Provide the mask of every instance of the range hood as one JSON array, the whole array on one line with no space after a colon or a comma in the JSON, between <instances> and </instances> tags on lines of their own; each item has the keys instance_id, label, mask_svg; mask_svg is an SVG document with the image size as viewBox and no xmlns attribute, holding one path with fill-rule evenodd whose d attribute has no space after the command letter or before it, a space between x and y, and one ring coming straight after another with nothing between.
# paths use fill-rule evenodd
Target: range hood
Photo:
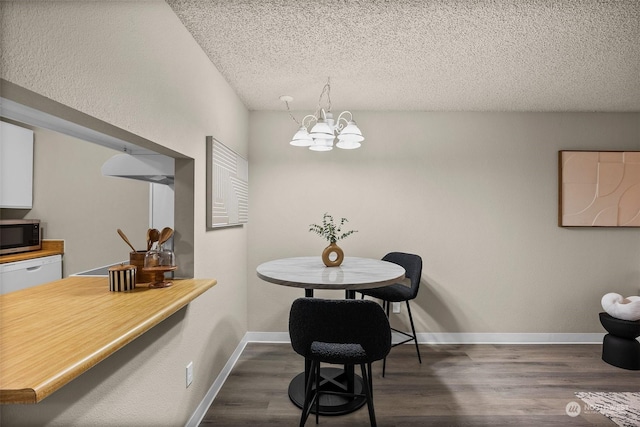
<instances>
[{"instance_id":1,"label":"range hood","mask_svg":"<svg viewBox=\"0 0 640 427\"><path fill-rule=\"evenodd\" d=\"M175 162L173 158L159 154L128 154L124 153L115 155L104 163L101 169L103 175L117 177L133 179L156 183L171 185L174 183L174 178Z\"/></svg>"}]
</instances>

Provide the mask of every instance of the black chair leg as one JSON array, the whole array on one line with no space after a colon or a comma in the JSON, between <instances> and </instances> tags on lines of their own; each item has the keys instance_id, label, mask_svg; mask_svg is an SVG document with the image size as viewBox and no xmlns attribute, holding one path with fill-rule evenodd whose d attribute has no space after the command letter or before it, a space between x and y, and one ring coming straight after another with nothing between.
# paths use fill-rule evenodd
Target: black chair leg
<instances>
[{"instance_id":1,"label":"black chair leg","mask_svg":"<svg viewBox=\"0 0 640 427\"><path fill-rule=\"evenodd\" d=\"M382 303L383 309L386 313L388 319L389 318L390 306L390 302L385 300L382 300ZM386 367L386 356L383 360L382 378L383 377L385 377ZM364 294L363 293L361 299L362 299L366 298ZM415 330L414 332L414 337L415 335Z\"/></svg>"},{"instance_id":2,"label":"black chair leg","mask_svg":"<svg viewBox=\"0 0 640 427\"><path fill-rule=\"evenodd\" d=\"M367 369L364 364L360 364L363 378L363 385L367 402L368 410L369 412L370 424L372 427L376 427L377 425L376 421L372 395L372 389L370 385L371 384L369 376L367 373Z\"/></svg>"},{"instance_id":3,"label":"black chair leg","mask_svg":"<svg viewBox=\"0 0 640 427\"><path fill-rule=\"evenodd\" d=\"M307 381L303 406L302 411L300 423L300 427L304 426L308 417L312 403L313 403L311 398L312 394L312 389L314 381L318 381L314 378L316 371L316 364L319 365L319 362L311 361L311 364Z\"/></svg>"},{"instance_id":4,"label":"black chair leg","mask_svg":"<svg viewBox=\"0 0 640 427\"><path fill-rule=\"evenodd\" d=\"M409 316L411 326L413 334L413 338L415 345L420 365L421 363L421 357L418 344L417 339L416 333L413 320L411 311L409 301L406 301L406 304Z\"/></svg>"},{"instance_id":5,"label":"black chair leg","mask_svg":"<svg viewBox=\"0 0 640 427\"><path fill-rule=\"evenodd\" d=\"M318 425L319 421L320 403L319 405L320 397L320 362L316 362L316 371L315 375L316 385L316 391L315 395L316 405L316 411L315 409L316 415L316 425L317 423Z\"/></svg>"},{"instance_id":6,"label":"black chair leg","mask_svg":"<svg viewBox=\"0 0 640 427\"><path fill-rule=\"evenodd\" d=\"M370 393L372 398L373 398L373 393L372 374L372 363L368 363L367 366L368 370L369 384Z\"/></svg>"},{"instance_id":7,"label":"black chair leg","mask_svg":"<svg viewBox=\"0 0 640 427\"><path fill-rule=\"evenodd\" d=\"M386 313L387 317L388 319L389 317L390 311L390 307L391 303L389 301L383 300L383 307ZM383 366L382 375L383 379L385 377L386 367L386 356L383 360Z\"/></svg>"},{"instance_id":8,"label":"black chair leg","mask_svg":"<svg viewBox=\"0 0 640 427\"><path fill-rule=\"evenodd\" d=\"M417 340L417 336L413 319L410 307L409 301L405 301L406 303L408 313L413 336L413 339L415 346L420 365L422 363L421 358L419 347ZM383 300L383 308L386 314L389 319L391 303L390 301ZM382 377L385 377L386 369L386 356L383 361ZM364 299L364 293L361 298Z\"/></svg>"}]
</instances>

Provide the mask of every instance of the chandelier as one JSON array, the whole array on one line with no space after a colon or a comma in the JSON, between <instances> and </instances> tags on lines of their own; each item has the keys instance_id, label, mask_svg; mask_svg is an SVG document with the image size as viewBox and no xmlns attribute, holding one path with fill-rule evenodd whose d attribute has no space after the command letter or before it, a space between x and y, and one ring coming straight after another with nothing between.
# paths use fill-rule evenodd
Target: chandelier
<instances>
[{"instance_id":1,"label":"chandelier","mask_svg":"<svg viewBox=\"0 0 640 427\"><path fill-rule=\"evenodd\" d=\"M300 127L289 143L294 146L307 147L311 150L316 151L328 151L333 149L334 141L337 140L336 147L343 149L355 149L360 147L361 143L364 139L360 130L353 119L352 113L348 111L342 112L335 121L331 110L330 87L330 79L328 78L327 82L323 88L318 101L318 107L315 113L305 116L300 123L292 114L289 105L293 98L285 95L280 97L281 101L285 102L288 112L291 117ZM326 94L327 110L321 107L322 99ZM345 116L348 115L349 121Z\"/></svg>"}]
</instances>

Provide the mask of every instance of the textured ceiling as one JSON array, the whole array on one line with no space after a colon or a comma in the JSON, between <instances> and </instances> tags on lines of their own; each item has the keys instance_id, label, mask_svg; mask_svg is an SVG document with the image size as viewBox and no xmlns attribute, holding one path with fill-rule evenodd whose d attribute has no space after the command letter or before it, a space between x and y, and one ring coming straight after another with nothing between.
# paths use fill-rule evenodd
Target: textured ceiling
<instances>
[{"instance_id":1,"label":"textured ceiling","mask_svg":"<svg viewBox=\"0 0 640 427\"><path fill-rule=\"evenodd\" d=\"M279 95L293 95L292 109L315 109L326 78L331 76L331 101L336 110L514 111L640 111L640 0L386 0L165 0L250 110L272 110L285 109Z\"/></svg>"}]
</instances>

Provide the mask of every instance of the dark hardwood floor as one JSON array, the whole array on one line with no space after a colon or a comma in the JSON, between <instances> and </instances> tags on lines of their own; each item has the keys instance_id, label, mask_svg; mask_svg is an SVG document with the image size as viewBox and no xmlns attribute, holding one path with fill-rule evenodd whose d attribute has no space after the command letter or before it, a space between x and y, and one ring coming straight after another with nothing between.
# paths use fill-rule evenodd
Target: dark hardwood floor
<instances>
[{"instance_id":1,"label":"dark hardwood floor","mask_svg":"<svg viewBox=\"0 0 640 427\"><path fill-rule=\"evenodd\" d=\"M423 363L419 365L413 344L393 348L388 359L385 379L381 377L382 362L373 365L375 410L379 426L616 426L609 419L592 411L583 411L578 417L569 417L564 409L571 402L585 404L574 396L575 391L640 391L640 371L630 371L613 367L600 360L601 345L420 345ZM300 410L290 402L286 391L290 380L303 370L303 360L286 344L249 343L203 420L201 426L293 426L299 423ZM320 417L320 426L369 426L368 412L364 407L349 415ZM305 425L315 425L313 414Z\"/></svg>"}]
</instances>

